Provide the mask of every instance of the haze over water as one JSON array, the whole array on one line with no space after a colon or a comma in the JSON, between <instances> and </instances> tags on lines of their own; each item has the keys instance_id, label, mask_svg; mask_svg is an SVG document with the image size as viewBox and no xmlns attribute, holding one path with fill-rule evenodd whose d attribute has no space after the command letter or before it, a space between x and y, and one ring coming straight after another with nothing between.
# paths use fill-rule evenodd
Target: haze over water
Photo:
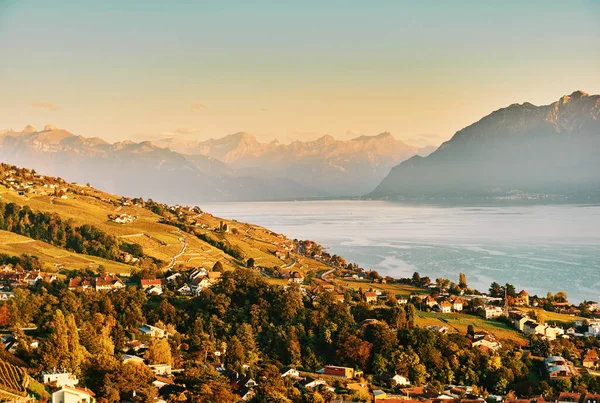
<instances>
[{"instance_id":1,"label":"haze over water","mask_svg":"<svg viewBox=\"0 0 600 403\"><path fill-rule=\"evenodd\" d=\"M375 201L310 201L305 202L269 202L204 204L205 211L216 215L263 226L292 238L313 240L328 248L330 253L344 256L348 261L393 277L410 277L414 271L432 278L443 277L458 281L459 272L465 272L470 286L486 292L492 282L515 284L517 290L525 289L531 294L545 295L549 292L566 291L572 302L600 299L600 205L558 205L440 206L412 205Z\"/></svg>"}]
</instances>

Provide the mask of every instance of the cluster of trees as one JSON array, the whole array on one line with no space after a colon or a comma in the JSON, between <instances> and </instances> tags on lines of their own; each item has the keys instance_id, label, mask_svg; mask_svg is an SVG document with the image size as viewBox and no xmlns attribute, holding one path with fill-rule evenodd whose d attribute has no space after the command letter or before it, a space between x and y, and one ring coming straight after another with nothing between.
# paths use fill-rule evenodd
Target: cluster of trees
<instances>
[{"instance_id":1,"label":"cluster of trees","mask_svg":"<svg viewBox=\"0 0 600 403\"><path fill-rule=\"evenodd\" d=\"M0 265L11 265L16 271L23 270L29 271L36 270L42 270L43 264L41 260L37 256L33 256L28 254L23 254L20 256L13 256L5 254L0 254Z\"/></svg>"},{"instance_id":2,"label":"cluster of trees","mask_svg":"<svg viewBox=\"0 0 600 403\"><path fill-rule=\"evenodd\" d=\"M12 203L7 203L0 202L0 229L8 231L46 242L55 246L67 249L74 252L96 256L117 261L120 257L120 244L117 238L104 232L96 227L91 225L75 226L71 221L64 221L59 215L42 212L35 212L27 206L22 207Z\"/></svg>"},{"instance_id":3,"label":"cluster of trees","mask_svg":"<svg viewBox=\"0 0 600 403\"><path fill-rule=\"evenodd\" d=\"M170 339L152 341L144 357L151 363L168 363L187 369L179 381L187 386L198 402L236 402L237 398L229 381L203 364L222 359L225 367L252 375L259 383L255 401L301 402L306 401L327 401L326 394L304 396L279 376L277 369L284 364L312 371L328 364L343 365L364 370L369 377L394 372L406 376L415 385L429 384L431 391L441 390L443 384L476 385L482 392L505 393L514 390L527 394L566 390L600 392L600 382L586 376L575 378L568 382L550 384L532 381L529 374L538 372L542 363L523 358L520 347L505 341L498 355L470 348L469 334L442 334L413 326L418 310L410 303L401 308L392 298L386 306L373 307L363 302L350 305L339 303L333 293L325 291L303 296L298 286L291 285L285 289L269 284L253 270L239 269L222 273L222 281L193 298L185 298L168 291L164 295L148 297L142 290L131 287L112 293L82 293L70 291L62 283L15 290L14 297L0 305L0 325L14 329L19 341L18 356L39 371L53 367L69 369L80 376L82 383L97 393L99 401L118 402L135 391L141 402L153 399L157 391L151 385L154 376L146 367L123 363L118 354L125 350L127 337L140 337L136 330L142 323L152 323L169 330ZM567 358L577 357L578 349L596 346L597 341L590 340L576 346L568 340L551 343L534 337L531 342L534 354L560 353ZM18 329L33 325L39 326L42 338L39 349L30 349L29 338ZM223 358L214 357L215 350L227 351Z\"/></svg>"},{"instance_id":4,"label":"cluster of trees","mask_svg":"<svg viewBox=\"0 0 600 403\"><path fill-rule=\"evenodd\" d=\"M183 381L198 396L204 396L206 402L220 395L225 403L234 392L225 379L202 366L215 359L213 352L226 347L224 363L229 368L251 374L260 381L256 401L263 401L273 394L294 401L298 392L278 376L277 367L290 364L313 372L328 363L363 369L367 374L375 376L392 371L408 377L415 386L427 383L433 388L446 384L476 385L490 392L505 393L523 383L535 388L527 379L533 364L530 360L523 360L519 346L508 345L498 356L470 348L468 336L457 334L446 335L413 326L417 310L410 303L403 308L395 304L373 308L361 302L351 307L337 302L334 292L323 292L304 297L296 285L285 290L269 284L250 269L223 273L222 281L193 299L183 298L169 292L149 298L140 290L131 288L109 294L72 292L59 284L43 286L32 290L17 289L13 298L4 303L5 325L15 328L36 324L47 334L38 350L27 348L27 336L21 336L20 357L39 370L51 367L66 368L81 376L84 384L91 388L105 401L117 401L135 388L139 396L153 397L152 375L142 368L123 364L116 353L125 348L126 335L131 334L143 323L159 323L174 334L168 341L152 342L146 356L149 362L167 362L187 368ZM377 319L366 324L360 324L367 319ZM250 370L244 369L244 364L250 364Z\"/></svg>"}]
</instances>

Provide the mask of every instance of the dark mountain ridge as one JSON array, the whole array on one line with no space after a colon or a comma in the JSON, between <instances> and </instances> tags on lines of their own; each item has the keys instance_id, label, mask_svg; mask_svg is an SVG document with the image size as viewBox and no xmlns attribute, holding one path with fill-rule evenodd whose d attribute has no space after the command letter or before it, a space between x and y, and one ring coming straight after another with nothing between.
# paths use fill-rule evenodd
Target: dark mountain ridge
<instances>
[{"instance_id":1,"label":"dark mountain ridge","mask_svg":"<svg viewBox=\"0 0 600 403\"><path fill-rule=\"evenodd\" d=\"M493 197L546 197L586 199L597 198L600 193L600 119L600 95L591 96L581 91L577 91L568 96L564 96L552 104L538 107L529 103L511 105L496 111L458 132L428 157L415 156L392 169L390 173L367 198L406 199Z\"/></svg>"}]
</instances>

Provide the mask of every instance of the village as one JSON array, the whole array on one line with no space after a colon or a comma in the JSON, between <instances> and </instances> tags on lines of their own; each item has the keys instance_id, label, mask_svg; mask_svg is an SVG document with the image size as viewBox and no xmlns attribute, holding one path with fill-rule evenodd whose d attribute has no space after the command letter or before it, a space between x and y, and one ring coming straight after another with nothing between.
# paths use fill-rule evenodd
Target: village
<instances>
[{"instance_id":1,"label":"village","mask_svg":"<svg viewBox=\"0 0 600 403\"><path fill-rule=\"evenodd\" d=\"M433 312L445 315L472 315L490 321L502 320L527 337L533 336L551 342L561 339L600 337L600 320L593 318L598 309L596 302L586 302L581 306L591 314L586 320L574 320L568 324L556 324L540 323L534 312L526 310L540 303L522 291L509 301L487 295L451 295L447 290L429 286L416 293L408 295L393 295L375 288L377 284L388 283L394 279L373 279L374 275L351 268L340 277L363 282L365 291L340 287L331 275L330 283L317 285L305 282L306 278L297 271L282 276L290 285L281 285L282 289L297 287L306 298L316 298L320 292L334 293L337 303L348 305L365 304L372 307L383 306L389 309L391 304L402 306L412 305L425 312ZM368 396L375 402L470 402L499 401L503 396L483 396L474 392L472 386L446 385L440 392L434 392L426 386L413 386L406 375L386 373L374 377L365 375L360 369L331 364L314 373L286 366L280 368L281 377L300 390L327 390L334 394L342 389ZM166 294L189 298L199 295L221 280L222 268L217 264L211 268L200 267L170 272L159 278L142 278L133 283L131 277L122 278L114 274L103 274L95 276L75 276L64 280L51 273L18 271L7 265L1 266L2 299L8 300L18 288L34 288L42 284L65 283L67 289L76 292L117 293L128 287L137 288L152 299ZM172 367L170 363L148 363L146 353L152 340L165 340L177 333L174 329L159 322L141 326L122 352L123 362L147 366L155 375L154 385L166 402L170 396L186 394L185 386L177 383L177 376L185 369ZM570 379L585 370L595 375L600 363L596 348L581 350L581 356L571 361L555 355L542 357L545 370L544 376L548 381ZM74 374L56 369L48 369L40 374L43 383L52 387L52 401L65 401L65 396L77 396L78 401L94 401L93 391L77 387L78 382ZM242 401L250 400L259 381L223 365L228 346L224 345L208 353L211 367L230 381ZM471 347L496 355L504 344L490 332L480 330L468 335ZM597 395L563 394L536 398L536 402L593 403ZM3 339L7 353L15 352L17 339L8 333ZM424 326L430 331L444 334L452 331L448 326ZM365 319L359 326L366 326L377 323L379 319ZM560 302L561 309L580 309ZM525 402L508 396L505 401L520 403ZM36 348L39 343L33 338L29 343ZM522 351L532 354L525 344Z\"/></svg>"}]
</instances>

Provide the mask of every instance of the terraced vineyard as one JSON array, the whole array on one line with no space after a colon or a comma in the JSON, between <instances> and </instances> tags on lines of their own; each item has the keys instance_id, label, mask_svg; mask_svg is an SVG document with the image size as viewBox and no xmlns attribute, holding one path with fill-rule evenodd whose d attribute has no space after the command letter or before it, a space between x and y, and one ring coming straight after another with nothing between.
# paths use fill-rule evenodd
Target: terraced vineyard
<instances>
[{"instance_id":1,"label":"terraced vineyard","mask_svg":"<svg viewBox=\"0 0 600 403\"><path fill-rule=\"evenodd\" d=\"M15 366L0 359L0 392L5 396L0 396L0 401L5 401L6 395L10 395L12 400L15 396L27 397L27 387L29 386L30 378L29 376L23 368Z\"/></svg>"}]
</instances>

